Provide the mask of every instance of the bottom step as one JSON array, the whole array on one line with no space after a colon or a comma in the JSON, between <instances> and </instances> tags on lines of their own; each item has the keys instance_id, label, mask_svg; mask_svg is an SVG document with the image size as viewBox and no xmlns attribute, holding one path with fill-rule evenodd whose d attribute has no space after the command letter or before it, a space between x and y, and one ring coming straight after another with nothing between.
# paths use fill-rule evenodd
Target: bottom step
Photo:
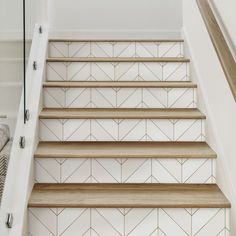
<instances>
[{"instance_id":1,"label":"bottom step","mask_svg":"<svg viewBox=\"0 0 236 236\"><path fill-rule=\"evenodd\" d=\"M33 190L29 203L29 235L34 236L47 236L51 235L62 236L119 236L180 236L229 236L229 212L230 204L218 187L215 185L191 185L149 184L51 184L36 184Z\"/></svg>"},{"instance_id":2,"label":"bottom step","mask_svg":"<svg viewBox=\"0 0 236 236\"><path fill-rule=\"evenodd\" d=\"M206 185L202 184L197 185L191 184L112 184L106 184L35 184L28 206L33 207L67 208L138 208L229 208L230 204L216 184L210 184Z\"/></svg>"},{"instance_id":3,"label":"bottom step","mask_svg":"<svg viewBox=\"0 0 236 236\"><path fill-rule=\"evenodd\" d=\"M229 209L217 208L173 208L107 208L31 208L28 210L29 216L29 236L230 236L229 223Z\"/></svg>"}]
</instances>

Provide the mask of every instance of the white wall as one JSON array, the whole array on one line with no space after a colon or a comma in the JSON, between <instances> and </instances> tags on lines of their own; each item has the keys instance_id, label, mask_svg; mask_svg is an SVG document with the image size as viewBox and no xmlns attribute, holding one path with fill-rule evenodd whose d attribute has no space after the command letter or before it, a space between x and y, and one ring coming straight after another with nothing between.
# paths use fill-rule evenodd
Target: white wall
<instances>
[{"instance_id":1,"label":"white wall","mask_svg":"<svg viewBox=\"0 0 236 236\"><path fill-rule=\"evenodd\" d=\"M19 32L21 31L22 21L22 9L21 7L22 1L12 0L1 0L0 3L0 29L1 37L3 37L3 34L7 34L9 35L14 33L12 32Z\"/></svg>"},{"instance_id":2,"label":"white wall","mask_svg":"<svg viewBox=\"0 0 236 236\"><path fill-rule=\"evenodd\" d=\"M21 0L0 0L0 40L22 40L23 22L23 4ZM26 10L26 24L27 38L32 38L32 37L34 26L36 22L40 17L42 3L46 0L25 0Z\"/></svg>"},{"instance_id":3,"label":"white wall","mask_svg":"<svg viewBox=\"0 0 236 236\"><path fill-rule=\"evenodd\" d=\"M22 42L21 40L11 41L6 40L4 41L0 40L0 114L7 115L7 119L0 120L2 122L9 124L12 136L13 136L15 127L15 121L16 121L19 104L22 89L23 81L23 62L22 58L23 54ZM27 54L28 54L30 47L30 42L28 42L26 50Z\"/></svg>"},{"instance_id":4,"label":"white wall","mask_svg":"<svg viewBox=\"0 0 236 236\"><path fill-rule=\"evenodd\" d=\"M212 0L214 5L216 8L223 23L233 43L235 48L236 48L236 13L235 15L236 7L236 1L234 0Z\"/></svg>"},{"instance_id":5,"label":"white wall","mask_svg":"<svg viewBox=\"0 0 236 236\"><path fill-rule=\"evenodd\" d=\"M144 38L153 37L178 37L182 24L182 0L101 0L97 1L91 0L50 0L51 12L50 23L55 36L76 37L128 37L140 37Z\"/></svg>"},{"instance_id":6,"label":"white wall","mask_svg":"<svg viewBox=\"0 0 236 236\"><path fill-rule=\"evenodd\" d=\"M236 165L236 149L235 145L236 135L236 104L216 53L206 28L199 11L195 0L183 0L183 31L187 46L190 55L193 70L191 71L192 77L198 85L199 97L198 95L199 101L198 105L203 112L207 115L207 142L213 147L217 154L217 183L230 200L232 205L231 216L231 235L236 235L236 173L235 169Z\"/></svg>"},{"instance_id":7,"label":"white wall","mask_svg":"<svg viewBox=\"0 0 236 236\"><path fill-rule=\"evenodd\" d=\"M23 82L23 34L23 2L18 0L0 0L0 115L7 115L7 119L1 119L0 122L3 122L9 124L12 137L14 133L22 88ZM26 8L26 29L27 39L31 39L34 27L35 22L41 18L40 16L42 7L38 7L46 0L25 0ZM26 55L28 55L30 48L31 42L27 41Z\"/></svg>"}]
</instances>

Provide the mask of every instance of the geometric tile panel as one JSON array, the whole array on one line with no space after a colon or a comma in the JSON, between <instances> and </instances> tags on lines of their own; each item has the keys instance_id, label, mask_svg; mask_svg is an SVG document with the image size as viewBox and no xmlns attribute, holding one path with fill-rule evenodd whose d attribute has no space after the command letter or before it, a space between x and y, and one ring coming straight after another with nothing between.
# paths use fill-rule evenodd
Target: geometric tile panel
<instances>
[{"instance_id":1,"label":"geometric tile panel","mask_svg":"<svg viewBox=\"0 0 236 236\"><path fill-rule=\"evenodd\" d=\"M41 141L205 141L205 126L204 128L205 120L203 119L178 119L176 120L168 119L99 119L40 119L40 132L39 136Z\"/></svg>"},{"instance_id":2,"label":"geometric tile panel","mask_svg":"<svg viewBox=\"0 0 236 236\"><path fill-rule=\"evenodd\" d=\"M194 88L44 88L44 107L51 108L196 108L196 93Z\"/></svg>"},{"instance_id":3,"label":"geometric tile panel","mask_svg":"<svg viewBox=\"0 0 236 236\"><path fill-rule=\"evenodd\" d=\"M50 81L189 81L189 62L47 62L47 80Z\"/></svg>"},{"instance_id":4,"label":"geometric tile panel","mask_svg":"<svg viewBox=\"0 0 236 236\"><path fill-rule=\"evenodd\" d=\"M49 42L49 57L183 57L183 42Z\"/></svg>"},{"instance_id":5,"label":"geometric tile panel","mask_svg":"<svg viewBox=\"0 0 236 236\"><path fill-rule=\"evenodd\" d=\"M215 208L208 209L206 208L197 209L193 208L135 208L68 208L28 208L29 230L29 235L32 236L103 236L230 236L229 221L229 209Z\"/></svg>"},{"instance_id":6,"label":"geometric tile panel","mask_svg":"<svg viewBox=\"0 0 236 236\"><path fill-rule=\"evenodd\" d=\"M216 178L215 163L215 159L192 159L186 158L170 159L162 158L159 159L143 158L98 158L38 158L35 161L35 182L40 183L176 183L187 183L185 184L195 183L210 184L215 183Z\"/></svg>"}]
</instances>

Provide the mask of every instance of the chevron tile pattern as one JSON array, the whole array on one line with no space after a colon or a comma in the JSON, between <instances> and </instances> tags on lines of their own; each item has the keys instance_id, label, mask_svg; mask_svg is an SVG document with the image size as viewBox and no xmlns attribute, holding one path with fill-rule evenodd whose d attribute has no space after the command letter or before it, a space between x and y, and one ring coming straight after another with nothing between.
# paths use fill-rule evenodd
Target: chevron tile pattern
<instances>
[{"instance_id":1,"label":"chevron tile pattern","mask_svg":"<svg viewBox=\"0 0 236 236\"><path fill-rule=\"evenodd\" d=\"M196 92L194 88L44 88L44 107L51 108L196 108Z\"/></svg>"},{"instance_id":2,"label":"chevron tile pattern","mask_svg":"<svg viewBox=\"0 0 236 236\"><path fill-rule=\"evenodd\" d=\"M110 158L109 159L103 158L69 158L65 159L49 158L39 158L35 160L35 182L40 183L210 183L208 184L215 183L216 178L215 163L215 159L190 159L186 158L182 159L153 159L145 158L147 159L137 158L120 159Z\"/></svg>"},{"instance_id":3,"label":"chevron tile pattern","mask_svg":"<svg viewBox=\"0 0 236 236\"><path fill-rule=\"evenodd\" d=\"M229 236L229 208L217 208L225 205L210 205L207 201L207 208L183 208L187 205L175 205L176 208L166 208L141 208L141 204L134 208L76 208L68 202L68 190L63 187L62 192L66 205L51 205L58 193L53 192L49 200L45 199L46 205L28 205L34 207L28 209L28 216L29 236ZM51 58L65 58L60 61L47 60L47 81L97 81L101 82L106 81L190 81L190 72L188 60L163 62L110 62L69 62L66 58L110 57L114 58L125 57L177 58L184 57L183 42L145 42L135 41L131 42L111 41L81 41L63 42L59 41L49 42L48 53ZM196 184L216 184L216 159L212 158L144 158L133 157L129 158L65 158L55 158L50 151L49 158L35 158L34 165L35 183L45 184L108 183L122 184L131 183ZM39 119L39 141L61 141L65 142L82 141L167 141L171 142L192 141L198 142L205 141L205 119L98 119L94 117L90 119ZM49 87L43 89L43 106L47 108L197 108L196 88L104 88L100 87L80 88L70 88ZM188 207L201 207L203 206L194 204ZM49 208L62 206L70 208ZM172 188L168 194L174 193ZM185 199L186 194L185 189L183 193ZM195 197L196 191L190 198ZM209 199L213 199L211 194Z\"/></svg>"},{"instance_id":4,"label":"chevron tile pattern","mask_svg":"<svg viewBox=\"0 0 236 236\"><path fill-rule=\"evenodd\" d=\"M177 120L159 119L157 120L145 119L76 119L40 119L40 140L43 141L205 141L205 120L197 119L181 119Z\"/></svg>"},{"instance_id":5,"label":"chevron tile pattern","mask_svg":"<svg viewBox=\"0 0 236 236\"><path fill-rule=\"evenodd\" d=\"M158 236L229 236L229 210L220 208L210 209L199 209L191 208L187 209L183 208L177 209L167 208L141 209L123 208L119 209L115 208L110 209L96 208L91 209L77 208L43 208L30 208L28 212L29 218L29 236L72 236L70 235L82 236Z\"/></svg>"},{"instance_id":6,"label":"chevron tile pattern","mask_svg":"<svg viewBox=\"0 0 236 236\"><path fill-rule=\"evenodd\" d=\"M189 62L113 62L48 62L47 65L47 80L50 81L189 81Z\"/></svg>"},{"instance_id":7,"label":"chevron tile pattern","mask_svg":"<svg viewBox=\"0 0 236 236\"><path fill-rule=\"evenodd\" d=\"M183 57L183 42L49 42L49 56L52 57Z\"/></svg>"}]
</instances>

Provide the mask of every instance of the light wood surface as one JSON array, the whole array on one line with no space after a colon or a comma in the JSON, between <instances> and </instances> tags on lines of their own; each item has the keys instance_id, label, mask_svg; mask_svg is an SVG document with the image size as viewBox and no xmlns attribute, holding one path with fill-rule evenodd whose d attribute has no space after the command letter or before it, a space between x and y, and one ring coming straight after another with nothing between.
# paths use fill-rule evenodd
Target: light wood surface
<instances>
[{"instance_id":1,"label":"light wood surface","mask_svg":"<svg viewBox=\"0 0 236 236\"><path fill-rule=\"evenodd\" d=\"M28 207L34 207L41 208L39 207L60 208L229 208L230 204L221 191L216 185L200 185L166 184L35 184L29 202Z\"/></svg>"},{"instance_id":2,"label":"light wood surface","mask_svg":"<svg viewBox=\"0 0 236 236\"><path fill-rule=\"evenodd\" d=\"M205 21L206 26L217 54L220 61L226 77L227 79L233 95L236 101L236 63L234 59L233 55L227 43L225 36L218 23L211 6L209 3L209 0L197 0L198 5L204 21Z\"/></svg>"},{"instance_id":3,"label":"light wood surface","mask_svg":"<svg viewBox=\"0 0 236 236\"><path fill-rule=\"evenodd\" d=\"M50 39L49 42L184 42L184 40L182 39L60 39L56 38L54 39Z\"/></svg>"},{"instance_id":4,"label":"light wood surface","mask_svg":"<svg viewBox=\"0 0 236 236\"><path fill-rule=\"evenodd\" d=\"M133 81L125 81L121 82L111 81L93 81L89 82L85 81L48 81L43 84L43 87L48 88L117 88L115 87L122 88L197 88L197 85L192 83L193 82L160 82L140 81L141 82Z\"/></svg>"},{"instance_id":5,"label":"light wood surface","mask_svg":"<svg viewBox=\"0 0 236 236\"><path fill-rule=\"evenodd\" d=\"M47 58L47 62L175 62L179 63L190 62L190 60L182 57L177 58L164 58L144 57L72 57L64 57L56 58L58 57Z\"/></svg>"},{"instance_id":6,"label":"light wood surface","mask_svg":"<svg viewBox=\"0 0 236 236\"><path fill-rule=\"evenodd\" d=\"M39 118L42 119L206 119L205 115L201 113L198 109L193 108L188 108L184 109L180 108L173 109L165 108L161 109L137 108L124 108L120 109L120 108L109 109L99 108L44 108L40 114Z\"/></svg>"},{"instance_id":7,"label":"light wood surface","mask_svg":"<svg viewBox=\"0 0 236 236\"><path fill-rule=\"evenodd\" d=\"M203 142L40 142L36 150L34 157L37 158L216 158L216 153L209 147L207 143Z\"/></svg>"}]
</instances>

